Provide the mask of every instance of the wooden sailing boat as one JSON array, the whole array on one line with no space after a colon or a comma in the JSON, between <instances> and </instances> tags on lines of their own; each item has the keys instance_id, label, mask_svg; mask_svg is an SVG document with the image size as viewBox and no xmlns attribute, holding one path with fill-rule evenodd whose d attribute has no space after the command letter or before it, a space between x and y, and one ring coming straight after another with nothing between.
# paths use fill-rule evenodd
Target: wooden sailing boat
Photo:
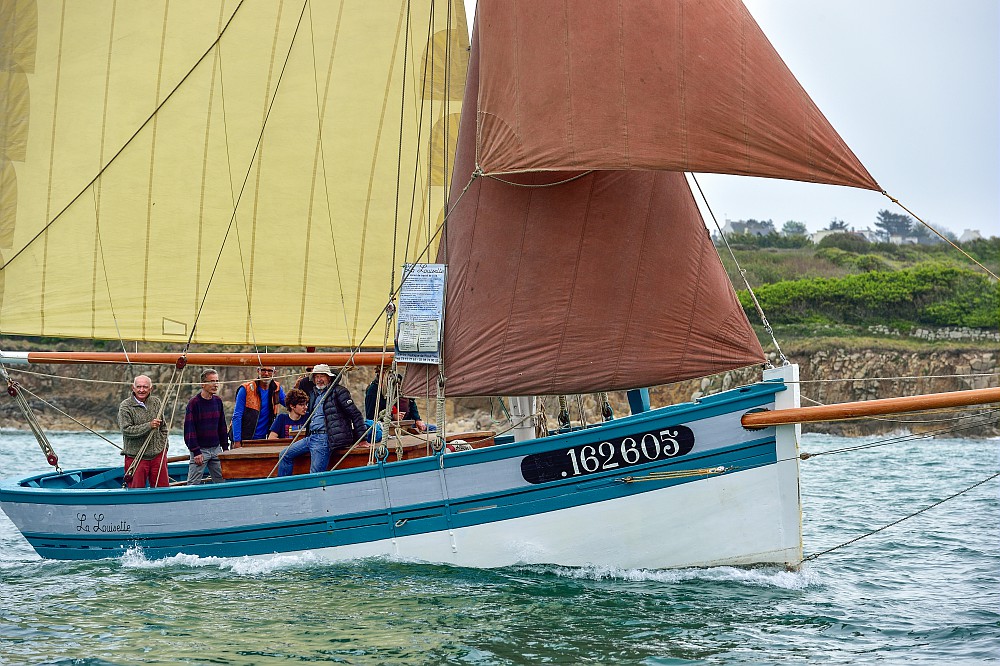
<instances>
[{"instance_id":1,"label":"wooden sailing boat","mask_svg":"<svg viewBox=\"0 0 1000 666\"><path fill-rule=\"evenodd\" d=\"M4 256L0 332L187 342L359 346L386 305L398 265L433 250L445 185L452 178L448 224L437 256L449 267L442 365L410 367L403 393L422 395L550 395L621 389L633 390L632 416L536 437L529 398L515 400L526 424L478 449L394 461L383 450L373 465L309 475L137 491L121 490L122 469L101 468L39 475L0 487L0 505L41 556L72 559L114 556L135 545L153 557L184 553L231 556L312 550L333 558L386 555L477 567L531 562L651 568L802 561L796 425L745 427L755 413L799 407L796 367L765 369L764 381L686 404L650 410L642 388L766 362L715 253L682 172L706 170L880 189L792 77L739 0L668 3L640 0L619 4L612 22L601 4L481 3L466 78L462 5L346 4L333 8L304 2L294 13L246 1L191 20L200 31L182 31L166 3L150 109L132 109L133 90L106 83L79 115L94 114L81 138L91 162L57 159L61 119L55 102L76 82L52 55L31 65L50 74L52 110L41 162L28 161L34 129L26 135L25 168L3 171L18 182L15 241ZM17 52L72 53L64 62L110 74L123 56L113 48L80 61L97 33L142 51L141 17L110 4L104 16L39 4L35 41L19 36ZM399 201L417 201L410 239L391 234ZM455 134L444 121L461 110L455 165L425 156L449 154ZM388 146L401 155L419 156L400 180ZM55 25L85 26L87 49ZM161 180L159 172L193 157L191 166ZM263 85L239 87L260 70L270 73ZM291 259L280 266L266 251L277 247ZM230 110L255 104L256 121ZM207 519L191 525L192 508ZM398 109L401 125L384 121Z\"/></svg>"}]
</instances>

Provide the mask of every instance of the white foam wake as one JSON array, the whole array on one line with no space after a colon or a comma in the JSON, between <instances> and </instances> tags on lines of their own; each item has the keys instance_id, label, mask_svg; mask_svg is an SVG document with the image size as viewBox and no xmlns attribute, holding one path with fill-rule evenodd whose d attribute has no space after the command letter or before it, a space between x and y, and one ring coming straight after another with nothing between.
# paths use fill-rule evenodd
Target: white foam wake
<instances>
[{"instance_id":1,"label":"white foam wake","mask_svg":"<svg viewBox=\"0 0 1000 666\"><path fill-rule=\"evenodd\" d=\"M120 560L122 567L136 569L157 569L175 567L207 567L230 571L236 574L249 576L266 574L276 571L316 565L320 560L310 551L293 554L276 554L253 556L230 557L200 556L183 553L162 559L149 559L140 547L132 547L121 556Z\"/></svg>"},{"instance_id":2,"label":"white foam wake","mask_svg":"<svg viewBox=\"0 0 1000 666\"><path fill-rule=\"evenodd\" d=\"M655 570L647 569L625 569L599 566L573 568L557 567L546 569L550 573L564 577L591 580L649 581L667 583L676 583L688 581L709 581L730 582L749 586L799 590L820 583L819 575L807 568L796 571L790 571L777 567L763 567L745 568L726 566L717 567Z\"/></svg>"}]
</instances>

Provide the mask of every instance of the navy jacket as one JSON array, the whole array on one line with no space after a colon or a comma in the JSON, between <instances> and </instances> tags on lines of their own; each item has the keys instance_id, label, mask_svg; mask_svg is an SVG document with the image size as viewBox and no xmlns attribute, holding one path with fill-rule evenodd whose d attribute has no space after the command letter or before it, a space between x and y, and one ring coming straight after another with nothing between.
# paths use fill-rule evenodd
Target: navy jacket
<instances>
[{"instance_id":1,"label":"navy jacket","mask_svg":"<svg viewBox=\"0 0 1000 666\"><path fill-rule=\"evenodd\" d=\"M366 430L363 415L353 401L349 390L338 382L329 389L330 394L325 400L322 407L325 421L327 442L330 449L343 448L351 446L363 436Z\"/></svg>"}]
</instances>

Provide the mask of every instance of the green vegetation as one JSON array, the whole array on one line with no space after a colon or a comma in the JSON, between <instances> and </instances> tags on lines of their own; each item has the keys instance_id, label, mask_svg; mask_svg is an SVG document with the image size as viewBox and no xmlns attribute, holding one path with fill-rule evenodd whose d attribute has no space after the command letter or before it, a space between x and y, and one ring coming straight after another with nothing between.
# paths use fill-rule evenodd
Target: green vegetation
<instances>
[{"instance_id":1,"label":"green vegetation","mask_svg":"<svg viewBox=\"0 0 1000 666\"><path fill-rule=\"evenodd\" d=\"M740 236L738 245L731 242L735 254L771 323L786 337L843 337L871 335L870 326L884 326L905 333L921 327L966 327L997 331L1000 326L1000 285L948 244L900 245L867 242L855 235L845 233L827 236L821 243L789 248L762 245L767 237L760 237L752 249ZM963 249L996 273L1000 272L1000 239L992 238L965 244ZM743 281L723 246L719 249L734 285L743 287ZM741 303L753 323L759 321L746 288L738 291Z\"/></svg>"}]
</instances>

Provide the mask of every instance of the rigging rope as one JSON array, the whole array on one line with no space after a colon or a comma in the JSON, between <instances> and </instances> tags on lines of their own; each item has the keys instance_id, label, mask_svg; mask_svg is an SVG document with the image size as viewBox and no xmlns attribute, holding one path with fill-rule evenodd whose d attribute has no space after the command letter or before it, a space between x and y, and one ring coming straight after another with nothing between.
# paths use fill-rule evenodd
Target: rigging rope
<instances>
[{"instance_id":1,"label":"rigging rope","mask_svg":"<svg viewBox=\"0 0 1000 666\"><path fill-rule=\"evenodd\" d=\"M995 280L1000 281L1000 278L994 273L952 241L941 233L931 225L915 214L908 208L886 192L882 191L881 193L894 203L911 215L924 226L961 253L967 258L973 262Z\"/></svg>"},{"instance_id":2,"label":"rigging rope","mask_svg":"<svg viewBox=\"0 0 1000 666\"><path fill-rule=\"evenodd\" d=\"M94 200L95 210L95 224L96 240L106 287L108 298L108 303L118 339L124 353L127 365L130 371L132 370L132 365L124 339L121 333L117 317L115 312L113 300L111 293L110 281L107 271L107 266L103 249L103 243L100 231L100 216L98 199L97 194L97 187L91 189Z\"/></svg>"},{"instance_id":3,"label":"rigging rope","mask_svg":"<svg viewBox=\"0 0 1000 666\"><path fill-rule=\"evenodd\" d=\"M240 0L226 24L206 50L128 139L115 154L79 192L19 250L1 265L0 269L6 267L43 234L93 185L135 139L139 134L156 116L188 78L202 62L216 47L242 7L243 0Z\"/></svg>"},{"instance_id":4,"label":"rigging rope","mask_svg":"<svg viewBox=\"0 0 1000 666\"><path fill-rule=\"evenodd\" d=\"M265 129L279 91L290 56L301 26L305 10L308 5L307 0L302 7L283 63L262 123L239 193L235 200L231 217L222 240L218 254L204 289L203 295L191 327L191 331L181 355L185 357L191 345L211 286L221 261L226 242L235 223L239 204L246 189L254 163L260 151ZM228 156L228 131L226 144ZM243 266L241 250L241 266ZM220 57L220 71L222 66ZM223 93L223 107L225 98ZM223 118L227 115L223 111ZM220 76L220 86L222 85Z\"/></svg>"},{"instance_id":5,"label":"rigging rope","mask_svg":"<svg viewBox=\"0 0 1000 666\"><path fill-rule=\"evenodd\" d=\"M557 182L540 184L525 184L507 180L499 177L495 175L483 173L477 167L477 171L481 175L511 186L527 188L544 188L557 186L569 183L584 177L594 172L593 170L589 170Z\"/></svg>"},{"instance_id":6,"label":"rigging rope","mask_svg":"<svg viewBox=\"0 0 1000 666\"><path fill-rule=\"evenodd\" d=\"M774 332L766 317L753 289L749 283L746 272L741 266L725 235L722 230L702 188L695 174L691 173L691 177L697 188L716 228L725 244L746 287L764 327L771 338L783 366L791 364L782 351L778 343ZM773 365L768 361L765 366L769 368Z\"/></svg>"},{"instance_id":7,"label":"rigging rope","mask_svg":"<svg viewBox=\"0 0 1000 666\"><path fill-rule=\"evenodd\" d=\"M102 434L94 430L88 426L62 410L52 403L47 401L24 386L15 382L19 390L24 391L48 407L71 420L91 433L99 437L116 448L122 451L122 447L115 442L109 439Z\"/></svg>"},{"instance_id":8,"label":"rigging rope","mask_svg":"<svg viewBox=\"0 0 1000 666\"><path fill-rule=\"evenodd\" d=\"M34 414L20 390L18 384L10 378L4 365L0 362L0 379L7 381L7 392L15 401L21 411L49 464L56 469L57 473L63 472L58 462L58 457L43 431Z\"/></svg>"},{"instance_id":9,"label":"rigging rope","mask_svg":"<svg viewBox=\"0 0 1000 666\"><path fill-rule=\"evenodd\" d=\"M957 433L993 424L993 418L962 426L956 426L929 431L925 433L915 434L910 433L885 440L880 440L863 444L814 453L802 452L798 457L801 461L821 456L873 448L890 444L910 441L914 441L933 438L938 435ZM964 418L973 418L980 415L972 415ZM990 410L994 412L998 410Z\"/></svg>"},{"instance_id":10,"label":"rigging rope","mask_svg":"<svg viewBox=\"0 0 1000 666\"><path fill-rule=\"evenodd\" d=\"M895 521L854 538L848 541L822 551L810 555L802 559L799 564L807 562L873 535L923 513L948 501L964 494L1000 476L1000 472L997 472L984 479L960 491L920 509Z\"/></svg>"},{"instance_id":11,"label":"rigging rope","mask_svg":"<svg viewBox=\"0 0 1000 666\"><path fill-rule=\"evenodd\" d=\"M23 368L9 368L9 372L59 380L72 381L99 384L110 384L118 386L131 386L132 382L128 381L104 380L45 373L27 370ZM233 385L241 385L253 377L246 376L240 379L219 382L220 386ZM274 375L272 379L279 380L283 380L291 378L296 378L302 373L289 373L291 374ZM200 387L203 382L187 382L181 385L191 387ZM118 365L117 362L109 361L98 363L89 363L92 365Z\"/></svg>"},{"instance_id":12,"label":"rigging rope","mask_svg":"<svg viewBox=\"0 0 1000 666\"><path fill-rule=\"evenodd\" d=\"M969 374L957 374L935 375L911 376L871 377L838 378L824 379L817 379L793 381L785 380L784 384L796 384L826 383L845 382L868 381L888 381L942 379L954 379L988 377L1000 377L1000 373L971 373Z\"/></svg>"}]
</instances>

